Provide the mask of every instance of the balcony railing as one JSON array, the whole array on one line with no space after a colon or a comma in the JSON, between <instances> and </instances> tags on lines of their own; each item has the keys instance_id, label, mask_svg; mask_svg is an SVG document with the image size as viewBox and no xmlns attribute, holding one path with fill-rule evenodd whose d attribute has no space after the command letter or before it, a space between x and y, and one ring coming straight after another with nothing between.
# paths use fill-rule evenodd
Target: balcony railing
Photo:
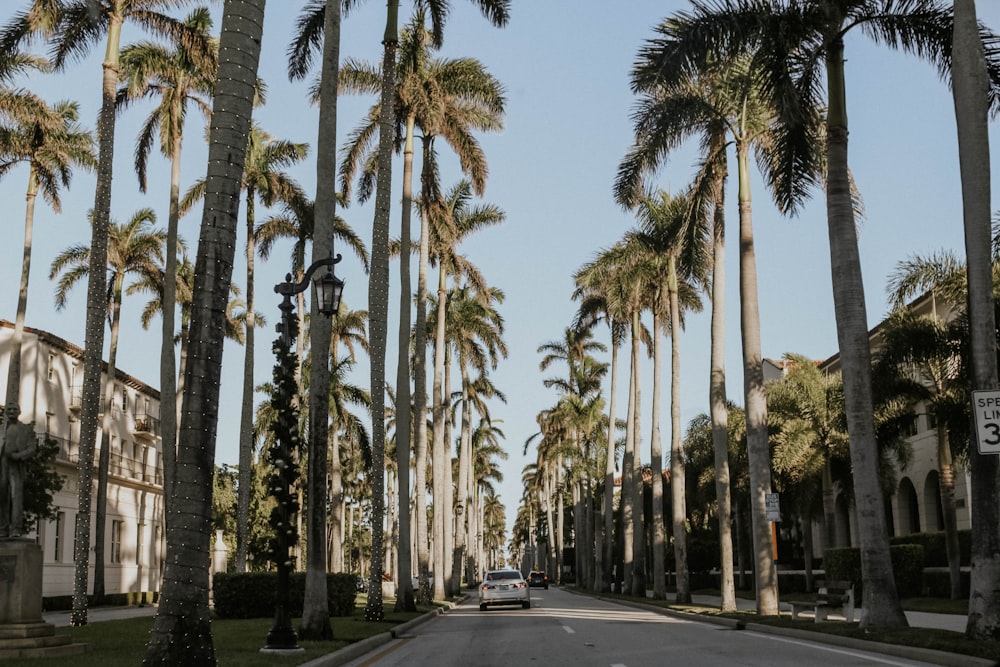
<instances>
[{"instance_id":1,"label":"balcony railing","mask_svg":"<svg viewBox=\"0 0 1000 667\"><path fill-rule=\"evenodd\" d=\"M70 392L70 402L69 406L71 410L78 411L82 409L83 388L83 384L77 384L72 386Z\"/></svg>"},{"instance_id":2,"label":"balcony railing","mask_svg":"<svg viewBox=\"0 0 1000 667\"><path fill-rule=\"evenodd\" d=\"M134 420L134 424L133 433L137 436L144 436L151 439L160 436L160 420L149 415L137 415Z\"/></svg>"},{"instance_id":3,"label":"balcony railing","mask_svg":"<svg viewBox=\"0 0 1000 667\"><path fill-rule=\"evenodd\" d=\"M113 453L111 459L109 467L110 474L121 477L155 485L162 485L163 481L162 469L156 465L144 464L138 460ZM75 465L79 463L79 444L63 438L46 434L40 432L39 437L46 437L58 443L59 449L56 455L57 461ZM93 466L96 471L99 463L99 449L95 454Z\"/></svg>"}]
</instances>

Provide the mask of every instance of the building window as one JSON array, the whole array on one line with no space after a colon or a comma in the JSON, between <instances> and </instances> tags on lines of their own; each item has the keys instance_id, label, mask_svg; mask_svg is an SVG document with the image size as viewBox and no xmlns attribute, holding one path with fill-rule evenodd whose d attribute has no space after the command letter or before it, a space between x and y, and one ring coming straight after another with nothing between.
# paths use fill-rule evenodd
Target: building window
<instances>
[{"instance_id":1,"label":"building window","mask_svg":"<svg viewBox=\"0 0 1000 667\"><path fill-rule=\"evenodd\" d=\"M111 530L111 547L110 562L116 564L121 563L122 534L123 532L123 522L119 520L113 520Z\"/></svg>"},{"instance_id":2,"label":"building window","mask_svg":"<svg viewBox=\"0 0 1000 667\"><path fill-rule=\"evenodd\" d=\"M65 512L58 512L54 524L54 535L53 544L54 548L53 559L56 562L61 562L64 539L65 523Z\"/></svg>"},{"instance_id":3,"label":"building window","mask_svg":"<svg viewBox=\"0 0 1000 667\"><path fill-rule=\"evenodd\" d=\"M48 381L53 383L57 381L56 372L56 356L50 352L48 356L47 377Z\"/></svg>"},{"instance_id":4,"label":"building window","mask_svg":"<svg viewBox=\"0 0 1000 667\"><path fill-rule=\"evenodd\" d=\"M145 547L144 537L145 531L145 523L139 523L137 529L136 552L136 565L143 565L144 558L143 558Z\"/></svg>"},{"instance_id":5,"label":"building window","mask_svg":"<svg viewBox=\"0 0 1000 667\"><path fill-rule=\"evenodd\" d=\"M123 413L127 414L128 408L128 396L126 387L123 386L121 392L121 405Z\"/></svg>"},{"instance_id":6,"label":"building window","mask_svg":"<svg viewBox=\"0 0 1000 667\"><path fill-rule=\"evenodd\" d=\"M54 431L53 426L54 414L47 412L45 416L45 430L46 434L50 434Z\"/></svg>"}]
</instances>

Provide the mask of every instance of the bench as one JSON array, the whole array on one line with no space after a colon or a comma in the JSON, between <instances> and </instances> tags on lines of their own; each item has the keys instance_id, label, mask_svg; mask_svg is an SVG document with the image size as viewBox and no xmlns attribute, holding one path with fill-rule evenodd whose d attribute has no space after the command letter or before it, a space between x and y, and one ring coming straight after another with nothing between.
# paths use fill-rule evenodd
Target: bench
<instances>
[{"instance_id":1,"label":"bench","mask_svg":"<svg viewBox=\"0 0 1000 667\"><path fill-rule=\"evenodd\" d=\"M814 599L805 601L796 601L790 602L792 619L797 619L800 612L807 610L813 611L815 622L826 621L830 611L839 611L849 623L854 621L855 605L853 583L844 581L832 581L828 582L819 582L818 590Z\"/></svg>"}]
</instances>

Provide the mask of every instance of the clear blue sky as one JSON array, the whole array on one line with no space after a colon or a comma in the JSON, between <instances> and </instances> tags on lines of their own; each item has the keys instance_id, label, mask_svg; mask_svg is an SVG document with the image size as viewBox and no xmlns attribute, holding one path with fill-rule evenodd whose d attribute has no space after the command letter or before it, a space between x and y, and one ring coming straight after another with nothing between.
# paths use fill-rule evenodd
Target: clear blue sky
<instances>
[{"instance_id":1,"label":"clear blue sky","mask_svg":"<svg viewBox=\"0 0 1000 667\"><path fill-rule=\"evenodd\" d=\"M472 239L461 249L508 298L503 306L510 355L492 377L509 402L493 406L510 455L499 490L511 518L521 496L520 471L535 455L521 456L524 443L536 430L535 415L557 399L541 382L562 369L539 373L537 346L559 338L575 312L571 276L578 267L618 240L635 220L615 205L610 192L618 164L631 142L629 71L639 47L662 17L689 4L681 0L651 0L552 2L514 1L510 25L502 31L489 26L470 2L454 1L442 57L478 57L508 88L506 127L502 133L481 137L491 169L484 200L506 210L507 222ZM870 324L875 325L886 312L885 281L899 260L947 248L964 255L955 125L951 94L930 65L871 45L859 34L847 41L847 85L851 135L850 164L866 204L867 218L858 229ZM820 191L795 220L779 216L756 177L753 192L763 351L770 358L792 351L822 360L837 352L823 195ZM48 270L54 255L72 244L90 242L86 214L93 204L94 176L80 172L63 198L63 213L57 216L43 201L38 201L27 324L83 345L86 285L77 287L64 311L56 313ZM305 101L306 83L287 83L285 54L300 2L271 0L267 11L260 73L269 85L269 99L256 118L264 129L278 138L315 144L317 111ZM124 222L140 207L152 207L166 226L169 174L166 160L152 155L149 194L140 195L131 163L135 137L148 108L137 106L118 119L112 217ZM8 211L5 241L0 250L0 317L13 320L20 263L26 171L17 169L0 182L0 194ZM708 407L709 312L691 315L681 340L683 426ZM51 101L68 98L80 101L83 121L93 128L99 105L101 46L65 75L32 79L24 84ZM124 304L118 367L155 387L158 383L158 328L144 333L137 322L144 301L133 297ZM257 337L257 383L268 380L273 362L270 349L279 298L270 291L289 269L289 246L281 246L257 269L257 307L270 321ZM236 463L243 349L226 344L217 462ZM380 63L384 3L370 0L344 21L342 55ZM730 232L727 340L729 398L742 405L735 232ZM205 173L205 154L199 118L189 116L182 190ZM677 192L688 184L696 157L694 147L675 156L655 181L658 187ZM347 252L337 272L347 278L346 300L352 308L366 308L367 283L356 259ZM342 141L374 100L348 98L341 101L338 134ZM371 236L372 208L355 204L340 212L367 242ZM1000 2L978 2L979 20L1000 32ZM291 171L311 196L315 195L315 168L311 158ZM650 369L644 369L643 461L648 461ZM442 145L444 187L454 184L461 174ZM181 220L181 233L194 245L201 211ZM0 14L3 23L27 2L8 0ZM146 38L130 26L123 35L123 45ZM728 219L735 220L735 184L730 182ZM243 282L242 251L237 248L235 280ZM398 301L398 267L393 264L392 304ZM398 235L398 194L393 200L393 236ZM394 382L395 346L387 359L389 380ZM368 386L367 365L361 365L355 382ZM662 428L669 434L669 412L665 401ZM994 148L992 173L996 183L1000 169ZM404 1L400 19L405 22L412 4ZM398 166L392 189L400 191ZM258 221L268 215L258 206Z\"/></svg>"}]
</instances>

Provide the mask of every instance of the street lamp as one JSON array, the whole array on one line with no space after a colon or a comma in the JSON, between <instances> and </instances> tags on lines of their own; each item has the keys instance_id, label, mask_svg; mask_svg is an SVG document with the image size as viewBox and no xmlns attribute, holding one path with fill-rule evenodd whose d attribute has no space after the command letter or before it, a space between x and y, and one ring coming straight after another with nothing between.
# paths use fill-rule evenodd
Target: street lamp
<instances>
[{"instance_id":1,"label":"street lamp","mask_svg":"<svg viewBox=\"0 0 1000 667\"><path fill-rule=\"evenodd\" d=\"M318 312L324 315L331 316L339 310L344 285L344 281L335 276L333 266L341 261L342 256L338 254L334 257L330 257L318 260L311 265L304 273L301 281L293 283L291 274L286 274L285 281L274 286L275 293L283 295L283 300L279 305L282 315L282 321L275 327L282 335L284 343L290 346L293 338L291 334L290 319L294 309L291 299L293 295L300 293L308 287L311 277L320 267L325 266L329 267L328 271L314 281Z\"/></svg>"},{"instance_id":2,"label":"street lamp","mask_svg":"<svg viewBox=\"0 0 1000 667\"><path fill-rule=\"evenodd\" d=\"M293 282L291 274L287 274L284 282L274 286L274 292L284 296L280 305L281 321L276 327L281 336L274 347L277 358L272 405L278 415L271 427L275 439L268 452L274 467L271 476L271 492L277 503L277 511L272 516L272 525L275 530L274 554L277 568L277 577L275 593L275 616L263 652L284 654L301 652L288 610L291 564L288 553L297 539L292 517L297 508L297 502L289 491L299 472L294 455L298 440L298 424L297 389L294 370L296 360L291 348L298 333L297 322L293 319L294 307L291 297L304 291L310 283L313 274L322 266L329 267L327 272L315 280L315 294L318 312L329 317L339 309L344 283L334 275L333 266L341 260L340 254L314 262L305 272L300 282Z\"/></svg>"}]
</instances>

